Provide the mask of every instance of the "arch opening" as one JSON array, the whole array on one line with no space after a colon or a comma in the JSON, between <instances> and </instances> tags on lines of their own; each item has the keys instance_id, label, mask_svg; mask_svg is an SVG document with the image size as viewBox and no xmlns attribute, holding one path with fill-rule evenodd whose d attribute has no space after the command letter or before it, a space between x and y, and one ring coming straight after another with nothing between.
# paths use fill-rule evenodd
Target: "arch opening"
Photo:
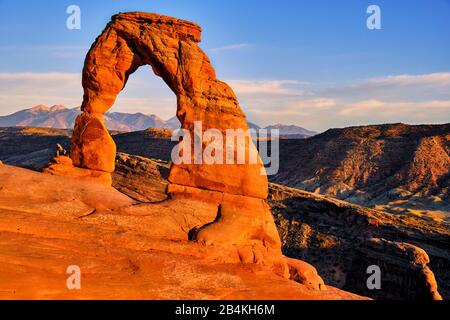
<instances>
[{"instance_id":1,"label":"arch opening","mask_svg":"<svg viewBox=\"0 0 450 320\"><path fill-rule=\"evenodd\" d=\"M177 109L177 97L162 79L155 74L149 65L143 65L130 75L122 91L119 93L115 102L109 111L108 115L114 119L123 119L129 128L127 131L138 131L150 128L163 129L176 129L173 119L176 115Z\"/></svg>"}]
</instances>

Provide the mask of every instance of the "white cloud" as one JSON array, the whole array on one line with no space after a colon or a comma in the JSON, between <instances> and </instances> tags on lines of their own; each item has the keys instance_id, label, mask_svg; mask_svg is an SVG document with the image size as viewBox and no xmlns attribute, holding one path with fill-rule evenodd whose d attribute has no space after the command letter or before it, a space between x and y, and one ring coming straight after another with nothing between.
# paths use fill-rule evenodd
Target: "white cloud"
<instances>
[{"instance_id":1,"label":"white cloud","mask_svg":"<svg viewBox=\"0 0 450 320\"><path fill-rule=\"evenodd\" d=\"M237 80L229 82L237 93L242 106L252 121L264 126L275 122L294 123L318 131L324 130L330 127L340 127L352 125L399 122L412 123L443 123L450 122L450 73L443 72L418 75L403 75L375 78L341 84L327 85L314 84L294 81L276 80L257 81L247 80Z\"/></svg>"},{"instance_id":2,"label":"white cloud","mask_svg":"<svg viewBox=\"0 0 450 320\"><path fill-rule=\"evenodd\" d=\"M5 115L19 110L24 108L28 108L40 104L45 104L50 105L63 104L70 107L80 106L83 93L81 83L81 74L77 73L61 73L57 72L43 73L37 73L25 72L23 73L0 73L0 114Z\"/></svg>"},{"instance_id":3,"label":"white cloud","mask_svg":"<svg viewBox=\"0 0 450 320\"><path fill-rule=\"evenodd\" d=\"M339 84L323 89L320 94L343 96L347 96L364 100L384 98L395 100L406 98L413 100L436 99L445 99L448 95L450 91L450 72L442 72L440 73L435 73L416 75L408 75L408 74L375 78L344 84Z\"/></svg>"},{"instance_id":4,"label":"white cloud","mask_svg":"<svg viewBox=\"0 0 450 320\"><path fill-rule=\"evenodd\" d=\"M0 46L0 52L4 54L10 55L12 54L16 55L22 53L32 54L40 56L50 56L57 59L83 59L90 48L89 46L76 46L50 45L22 45L18 46Z\"/></svg>"},{"instance_id":5,"label":"white cloud","mask_svg":"<svg viewBox=\"0 0 450 320\"><path fill-rule=\"evenodd\" d=\"M23 72L21 73L0 73L0 80L7 81L22 81L26 82L33 81L43 82L48 81L81 81L81 74L77 73L65 73L57 72L41 73Z\"/></svg>"},{"instance_id":6,"label":"white cloud","mask_svg":"<svg viewBox=\"0 0 450 320\"><path fill-rule=\"evenodd\" d=\"M416 75L407 75L409 74L402 75L390 76L379 78L372 79L366 82L370 85L395 86L414 86L418 85L445 86L450 86L450 72L442 72L440 73L435 73Z\"/></svg>"},{"instance_id":7,"label":"white cloud","mask_svg":"<svg viewBox=\"0 0 450 320\"><path fill-rule=\"evenodd\" d=\"M238 95L240 94L244 95L253 94L269 94L286 95L301 94L304 92L297 87L305 82L290 80L229 80L227 82Z\"/></svg>"},{"instance_id":8,"label":"white cloud","mask_svg":"<svg viewBox=\"0 0 450 320\"><path fill-rule=\"evenodd\" d=\"M251 46L247 43L239 43L235 44L232 44L210 49L209 51L215 53L226 51L230 51L239 50L247 48L248 48Z\"/></svg>"},{"instance_id":9,"label":"white cloud","mask_svg":"<svg viewBox=\"0 0 450 320\"><path fill-rule=\"evenodd\" d=\"M299 100L291 104L290 107L292 109L309 109L320 110L329 109L336 106L336 102L334 99L328 98L317 98L315 99L303 100Z\"/></svg>"},{"instance_id":10,"label":"white cloud","mask_svg":"<svg viewBox=\"0 0 450 320\"><path fill-rule=\"evenodd\" d=\"M414 118L418 116L422 117L428 113L450 112L450 100L436 100L420 102L414 102L402 101L396 102L376 100L368 100L359 102L346 106L339 110L338 114L342 116L362 116L383 118L394 117L399 119L402 117Z\"/></svg>"}]
</instances>

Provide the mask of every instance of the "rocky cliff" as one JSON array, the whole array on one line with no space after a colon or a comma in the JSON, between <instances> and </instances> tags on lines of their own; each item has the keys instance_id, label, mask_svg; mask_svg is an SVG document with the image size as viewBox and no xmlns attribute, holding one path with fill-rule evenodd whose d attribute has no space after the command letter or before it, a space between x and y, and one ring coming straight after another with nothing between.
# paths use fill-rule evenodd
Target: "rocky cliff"
<instances>
[{"instance_id":1,"label":"rocky cliff","mask_svg":"<svg viewBox=\"0 0 450 320\"><path fill-rule=\"evenodd\" d=\"M423 125L413 126L401 124L354 127L340 129L331 129L324 133L305 140L289 140L280 142L280 169L277 175L270 177L272 182L332 196L354 203L395 213L421 215L441 221L447 220L450 212L450 195L448 186L450 185L450 124L438 125Z\"/></svg>"},{"instance_id":2,"label":"rocky cliff","mask_svg":"<svg viewBox=\"0 0 450 320\"><path fill-rule=\"evenodd\" d=\"M412 216L399 216L366 208L329 197L278 185L271 183L269 201L283 242L283 252L287 255L302 259L314 265L327 283L342 288L378 299L424 299L438 296L437 289L446 299L450 297L450 280L448 271L450 267L450 229L444 225ZM380 266L381 272L381 290L369 290L366 285L367 268L372 265Z\"/></svg>"}]
</instances>

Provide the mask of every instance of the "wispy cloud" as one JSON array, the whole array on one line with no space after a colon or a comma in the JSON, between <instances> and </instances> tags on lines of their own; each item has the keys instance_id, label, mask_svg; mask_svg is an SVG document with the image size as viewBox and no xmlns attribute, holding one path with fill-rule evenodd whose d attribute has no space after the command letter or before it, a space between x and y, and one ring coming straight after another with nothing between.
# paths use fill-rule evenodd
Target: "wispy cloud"
<instances>
[{"instance_id":1,"label":"wispy cloud","mask_svg":"<svg viewBox=\"0 0 450 320\"><path fill-rule=\"evenodd\" d=\"M81 77L81 73L73 73L51 72L44 73L26 72L19 73L0 73L0 80L7 81L19 81L27 83L32 82L40 82L44 86L48 85L48 81L59 81L57 82L66 81L78 81L80 84Z\"/></svg>"},{"instance_id":2,"label":"wispy cloud","mask_svg":"<svg viewBox=\"0 0 450 320\"><path fill-rule=\"evenodd\" d=\"M439 123L450 122L450 73L443 72L417 75L404 75L380 77L340 84L314 84L306 82L287 80L267 80L263 81L243 80L236 80L228 82L236 92L243 107L251 120L262 125L266 125L275 122L295 123L318 131L333 127L341 127L350 125L398 122L415 123Z\"/></svg>"},{"instance_id":3,"label":"wispy cloud","mask_svg":"<svg viewBox=\"0 0 450 320\"><path fill-rule=\"evenodd\" d=\"M332 108L336 106L336 102L334 99L328 98L317 98L315 99L299 100L292 103L289 106L290 109L295 109L297 110L302 109L315 110L317 111L324 110Z\"/></svg>"},{"instance_id":4,"label":"wispy cloud","mask_svg":"<svg viewBox=\"0 0 450 320\"><path fill-rule=\"evenodd\" d=\"M238 43L236 44L232 44L214 48L213 48L208 51L215 53L221 52L228 51L240 50L245 49L250 47L250 44L246 43Z\"/></svg>"},{"instance_id":5,"label":"wispy cloud","mask_svg":"<svg viewBox=\"0 0 450 320\"><path fill-rule=\"evenodd\" d=\"M289 95L295 95L302 94L304 91L298 86L307 83L299 81L291 80L230 80L226 82L233 88L233 90L238 94L266 94Z\"/></svg>"},{"instance_id":6,"label":"wispy cloud","mask_svg":"<svg viewBox=\"0 0 450 320\"><path fill-rule=\"evenodd\" d=\"M365 101L361 101L344 107L338 111L338 114L344 116L365 116L369 117L374 115L388 119L393 116L397 118L402 116L410 118L421 118L425 117L427 113L437 113L450 112L450 100L435 100L418 102L402 101L396 101L369 100Z\"/></svg>"},{"instance_id":7,"label":"wispy cloud","mask_svg":"<svg viewBox=\"0 0 450 320\"><path fill-rule=\"evenodd\" d=\"M56 72L42 73L24 72L22 73L0 73L0 114L8 114L19 110L20 109L31 107L40 104L54 105L61 104L72 107L80 105L83 93L81 83L81 73L66 73Z\"/></svg>"},{"instance_id":8,"label":"wispy cloud","mask_svg":"<svg viewBox=\"0 0 450 320\"><path fill-rule=\"evenodd\" d=\"M18 46L0 46L0 52L8 55L20 53L25 53L29 54L50 56L56 59L83 59L89 50L89 46L82 46L60 45L22 45Z\"/></svg>"},{"instance_id":9,"label":"wispy cloud","mask_svg":"<svg viewBox=\"0 0 450 320\"><path fill-rule=\"evenodd\" d=\"M450 72L443 72L439 73L435 73L415 75L410 75L406 74L402 75L390 76L379 78L375 78L369 80L365 83L370 85L391 86L408 86L417 85L446 86L450 86Z\"/></svg>"},{"instance_id":10,"label":"wispy cloud","mask_svg":"<svg viewBox=\"0 0 450 320\"><path fill-rule=\"evenodd\" d=\"M381 96L385 98L394 99L404 96L410 99L420 100L426 97L428 99L445 98L449 93L450 85L450 72L443 72L439 73L435 73L415 75L407 75L409 74L373 78L365 80L356 81L346 84L339 84L323 89L321 94L329 94L333 95L357 97L361 99L377 99Z\"/></svg>"}]
</instances>

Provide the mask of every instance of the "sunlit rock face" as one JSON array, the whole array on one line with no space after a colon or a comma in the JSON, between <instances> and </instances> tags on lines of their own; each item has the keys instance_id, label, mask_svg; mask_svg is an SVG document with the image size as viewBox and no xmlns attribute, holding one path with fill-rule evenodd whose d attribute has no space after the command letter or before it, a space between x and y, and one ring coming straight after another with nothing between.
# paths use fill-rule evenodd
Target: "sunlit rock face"
<instances>
[{"instance_id":1,"label":"sunlit rock face","mask_svg":"<svg viewBox=\"0 0 450 320\"><path fill-rule=\"evenodd\" d=\"M134 12L115 15L92 46L86 57L83 73L84 96L82 106L83 113L76 118L71 145L71 156L74 166L95 171L114 172L116 147L104 124L103 114L111 108L117 96L125 86L129 76L143 65L150 65L156 75L160 76L177 96L177 115L182 127L191 137L189 144L183 139L183 144L191 147L190 161L171 165L167 193L174 199L196 199L213 205L215 219L190 230L189 238L204 244L235 248L233 260L237 259L243 262L267 264L278 274L289 277L288 265L281 254L281 242L269 207L264 201L268 194L268 182L262 162L252 141L233 138L232 144L243 148L246 159L242 164L237 161L240 150L236 148L231 152L223 150L223 162L211 164L197 163L194 145L196 137L201 136L209 129L213 129L225 138L228 130L248 130L247 121L231 88L225 83L218 80L209 59L199 46L201 28L193 23L155 14ZM205 139L200 143L202 151L215 139ZM256 154L256 160L250 161L250 154ZM236 160L230 163L225 160L230 156ZM196 128L200 121L202 126L199 132Z\"/></svg>"},{"instance_id":2,"label":"sunlit rock face","mask_svg":"<svg viewBox=\"0 0 450 320\"><path fill-rule=\"evenodd\" d=\"M218 80L209 59L199 46L201 30L199 26L193 23L155 14L134 12L116 15L97 39L87 55L83 72L84 99L82 106L83 114L76 120L71 153L74 164L84 168L109 172L114 171L115 146L103 124L102 115L111 108L117 96L125 86L129 76L141 66L150 65L156 75L160 76L177 96L177 116L183 128L189 130L194 138L194 121L201 121L203 132L212 128L217 129L225 135L227 129L248 129L245 116L241 109L234 93L228 85ZM171 169L169 181L174 184L233 194L265 199L268 193L267 178L261 174L262 166L258 160L256 164L250 164L244 164L186 164L174 165ZM254 150L251 142L244 147ZM203 141L204 146L209 142Z\"/></svg>"}]
</instances>

